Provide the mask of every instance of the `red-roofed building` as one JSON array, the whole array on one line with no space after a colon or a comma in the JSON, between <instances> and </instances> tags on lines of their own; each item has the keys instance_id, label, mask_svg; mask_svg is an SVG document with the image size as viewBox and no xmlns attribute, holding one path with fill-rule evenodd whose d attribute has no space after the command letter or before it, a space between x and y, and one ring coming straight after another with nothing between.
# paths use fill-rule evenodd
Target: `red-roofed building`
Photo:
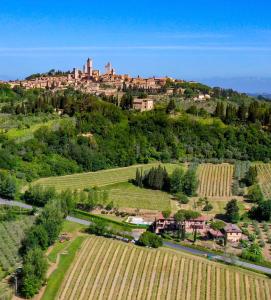
<instances>
[{"instance_id":1,"label":"red-roofed building","mask_svg":"<svg viewBox=\"0 0 271 300\"><path fill-rule=\"evenodd\" d=\"M232 242L239 242L242 238L242 232L238 226L234 224L227 224L224 228L225 233L227 241Z\"/></svg>"},{"instance_id":2,"label":"red-roofed building","mask_svg":"<svg viewBox=\"0 0 271 300\"><path fill-rule=\"evenodd\" d=\"M174 218L170 218L166 219L164 218L160 218L155 220L151 226L151 230L156 233L160 234L166 231L176 231L178 228L178 224L175 220ZM185 221L185 228L187 232L191 232L195 230L196 228L199 233L206 233L206 224L207 218L203 216L200 216L200 217L193 219Z\"/></svg>"}]
</instances>

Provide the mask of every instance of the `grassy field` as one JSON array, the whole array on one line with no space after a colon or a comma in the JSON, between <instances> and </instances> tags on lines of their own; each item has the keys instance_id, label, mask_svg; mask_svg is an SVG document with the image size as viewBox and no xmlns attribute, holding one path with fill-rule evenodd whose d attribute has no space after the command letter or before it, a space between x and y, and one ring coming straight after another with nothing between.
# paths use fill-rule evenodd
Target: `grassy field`
<instances>
[{"instance_id":1,"label":"grassy field","mask_svg":"<svg viewBox=\"0 0 271 300\"><path fill-rule=\"evenodd\" d=\"M189 202L188 204L180 204L181 209L185 209L198 210L201 214L209 216L213 216L217 214L221 214L225 213L225 208L229 200L219 199L209 199L210 203L213 205L213 209L210 211L202 211L202 209L204 205L202 207L198 207L196 204L198 197L193 197ZM243 199L242 197L236 197L234 198L238 200L239 213L242 215L246 210L246 208L250 208L251 207L251 203L246 203Z\"/></svg>"},{"instance_id":2,"label":"grassy field","mask_svg":"<svg viewBox=\"0 0 271 300\"><path fill-rule=\"evenodd\" d=\"M264 195L267 199L271 197L271 164L257 163L256 165L258 177L259 184L261 188Z\"/></svg>"},{"instance_id":3,"label":"grassy field","mask_svg":"<svg viewBox=\"0 0 271 300\"><path fill-rule=\"evenodd\" d=\"M137 208L144 209L157 210L161 211L170 209L172 208L170 196L169 194L161 191L141 188L137 187L130 183L126 182L124 183L120 183L113 185L107 186L106 188L109 192L109 201L113 201L114 205L120 208Z\"/></svg>"},{"instance_id":4,"label":"grassy field","mask_svg":"<svg viewBox=\"0 0 271 300\"><path fill-rule=\"evenodd\" d=\"M268 300L271 296L271 281L267 277L233 267L226 266L218 263L210 262L205 259L185 254L181 252L164 248L157 250L143 248L120 242L97 237L90 237L84 241L81 249L72 265L66 274L56 298L51 292L51 298L42 299L76 299L80 300L91 299L173 299L203 300L224 299ZM60 284L60 280L56 283Z\"/></svg>"},{"instance_id":5,"label":"grassy field","mask_svg":"<svg viewBox=\"0 0 271 300\"><path fill-rule=\"evenodd\" d=\"M68 273L68 270L74 259L77 252L80 248L86 236L78 236L73 240L65 250L65 253L61 254L60 256L60 260L57 268L52 274L49 278L48 281L45 291L42 297L42 300L49 300L56 299L56 296L60 286L64 278L66 273Z\"/></svg>"},{"instance_id":6,"label":"grassy field","mask_svg":"<svg viewBox=\"0 0 271 300\"><path fill-rule=\"evenodd\" d=\"M137 165L121 168L111 169L94 172L83 173L63 176L55 177L43 178L38 180L33 183L36 184L40 184L44 186L54 186L58 190L72 189L73 190L82 190L85 188L97 186L98 187L115 184L121 182L126 182L130 179L135 178L136 170L138 168L142 168L143 170L147 170L154 166L158 166L159 163L149 163L151 164ZM175 164L163 164L167 169L170 174L177 165Z\"/></svg>"},{"instance_id":7,"label":"grassy field","mask_svg":"<svg viewBox=\"0 0 271 300\"><path fill-rule=\"evenodd\" d=\"M48 255L49 256L47 256L50 262L55 263L57 259L57 255L66 248L67 248L72 241L67 241L63 243L57 242L55 243L52 249ZM80 231L86 228L86 226L65 220L64 223L62 230L63 233L68 233L71 235L75 234L75 233Z\"/></svg>"},{"instance_id":8,"label":"grassy field","mask_svg":"<svg viewBox=\"0 0 271 300\"><path fill-rule=\"evenodd\" d=\"M198 170L199 185L198 192L198 196L215 197L232 197L232 186L234 166L226 163L222 164L215 165L213 164L203 164L199 165Z\"/></svg>"}]
</instances>

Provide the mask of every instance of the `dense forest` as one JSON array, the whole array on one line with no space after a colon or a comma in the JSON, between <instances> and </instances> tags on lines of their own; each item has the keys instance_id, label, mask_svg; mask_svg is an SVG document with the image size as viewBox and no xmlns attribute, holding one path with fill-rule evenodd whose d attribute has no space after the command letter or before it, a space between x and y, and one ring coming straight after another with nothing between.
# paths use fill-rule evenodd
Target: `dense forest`
<instances>
[{"instance_id":1,"label":"dense forest","mask_svg":"<svg viewBox=\"0 0 271 300\"><path fill-rule=\"evenodd\" d=\"M11 115L23 116L38 115L42 113L55 114L60 111L64 115L68 116L53 130L47 127L42 127L36 130L32 138L19 143L8 138L4 131L0 136L0 170L9 170L17 178L29 181L39 177L65 174L86 171L91 171L120 166L126 166L138 163L146 163L153 160L167 161L204 160L214 161L225 160L247 160L256 161L260 160L269 161L271 157L271 136L269 130L269 123L270 110L269 106L255 101L245 108L241 105L237 108L227 113L226 105L222 107L219 101L213 116L206 117L213 122L206 122L205 117L196 117L184 111L174 112L174 106L170 110L162 106L152 111L141 113L126 109L108 101L70 89L63 91L54 92L47 90L25 90L19 87L11 89L6 85L1 85L0 94L2 104L2 111ZM244 116L241 120L238 116Z\"/></svg>"}]
</instances>

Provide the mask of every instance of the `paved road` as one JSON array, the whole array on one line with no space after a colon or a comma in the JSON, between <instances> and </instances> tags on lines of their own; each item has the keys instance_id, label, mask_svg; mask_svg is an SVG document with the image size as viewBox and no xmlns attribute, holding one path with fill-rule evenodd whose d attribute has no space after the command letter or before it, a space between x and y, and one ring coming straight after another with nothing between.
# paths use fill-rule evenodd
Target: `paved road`
<instances>
[{"instance_id":1,"label":"paved road","mask_svg":"<svg viewBox=\"0 0 271 300\"><path fill-rule=\"evenodd\" d=\"M257 265L239 260L237 259L239 258L234 259L228 258L230 257L225 257L221 255L214 254L209 252L195 249L176 244L169 242L164 242L164 245L175 249L185 251L196 255L207 256L207 255L213 259L231 264L258 271L271 275L271 270L270 268Z\"/></svg>"},{"instance_id":2,"label":"paved road","mask_svg":"<svg viewBox=\"0 0 271 300\"><path fill-rule=\"evenodd\" d=\"M20 207L22 208L31 210L33 207L34 206L28 205L26 204L21 202L10 200L6 200L2 198L0 198L0 205L4 205L13 206Z\"/></svg>"},{"instance_id":3,"label":"paved road","mask_svg":"<svg viewBox=\"0 0 271 300\"><path fill-rule=\"evenodd\" d=\"M175 244L170 242L164 242L164 245L170 247L174 249L185 251L195 255L208 256L220 261L227 262L227 263L247 268L265 273L271 275L271 268L269 268L253 264L253 263L244 262L237 259L234 260L230 258L222 256L223 255L218 255L204 251L191 248L183 246L179 244ZM0 198L0 205L7 205L20 207L26 209L32 209L33 207L24 203L16 201L8 200L7 200ZM90 225L90 222L82 219L77 218L70 216L66 216L66 220L80 224L88 226Z\"/></svg>"},{"instance_id":4,"label":"paved road","mask_svg":"<svg viewBox=\"0 0 271 300\"><path fill-rule=\"evenodd\" d=\"M90 222L82 219L76 218L71 216L67 216L66 219L66 220L80 224L88 226L90 225Z\"/></svg>"}]
</instances>

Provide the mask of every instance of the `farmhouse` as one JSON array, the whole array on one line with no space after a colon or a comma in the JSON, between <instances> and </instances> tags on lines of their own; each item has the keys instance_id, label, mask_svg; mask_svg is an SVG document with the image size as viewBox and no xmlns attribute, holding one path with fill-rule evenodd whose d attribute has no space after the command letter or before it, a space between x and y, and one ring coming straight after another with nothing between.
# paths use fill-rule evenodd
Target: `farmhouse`
<instances>
[{"instance_id":1,"label":"farmhouse","mask_svg":"<svg viewBox=\"0 0 271 300\"><path fill-rule=\"evenodd\" d=\"M224 228L226 240L230 242L239 242L241 240L242 236L242 232L238 226L234 224L229 224L224 227Z\"/></svg>"},{"instance_id":2,"label":"farmhouse","mask_svg":"<svg viewBox=\"0 0 271 300\"><path fill-rule=\"evenodd\" d=\"M154 107L154 101L151 99L134 99L133 104L133 109L141 111L141 112L146 111L152 110Z\"/></svg>"},{"instance_id":3,"label":"farmhouse","mask_svg":"<svg viewBox=\"0 0 271 300\"><path fill-rule=\"evenodd\" d=\"M161 218L155 220L151 226L151 230L157 234L160 234L166 231L175 231L177 230L179 225L175 220L174 218L169 218L167 219ZM185 225L185 228L187 232L191 232L196 229L197 229L199 233L205 234L206 232L206 221L207 221L206 217L202 216L199 217L194 219L184 221Z\"/></svg>"}]
</instances>

